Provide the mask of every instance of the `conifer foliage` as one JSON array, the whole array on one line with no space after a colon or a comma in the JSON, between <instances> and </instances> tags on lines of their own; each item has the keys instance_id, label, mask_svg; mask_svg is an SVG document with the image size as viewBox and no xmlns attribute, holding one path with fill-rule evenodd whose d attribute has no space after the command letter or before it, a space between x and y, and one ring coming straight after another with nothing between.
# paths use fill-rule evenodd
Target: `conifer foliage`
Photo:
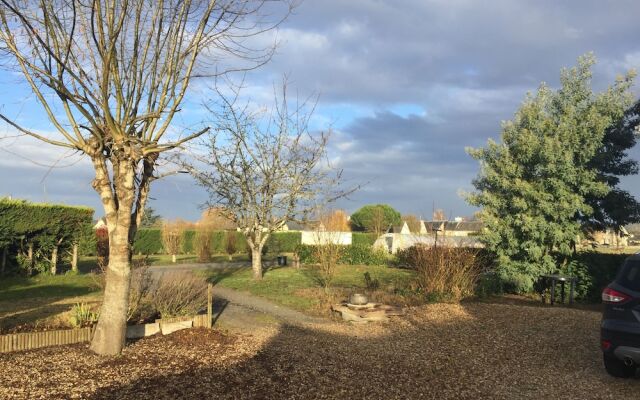
<instances>
[{"instance_id":1,"label":"conifer foliage","mask_svg":"<svg viewBox=\"0 0 640 400\"><path fill-rule=\"evenodd\" d=\"M473 183L476 191L466 197L471 204L482 208L481 217L486 227L481 239L498 255L498 271L502 278L517 283L516 290L528 290L540 274L556 271L558 260L571 254L576 240L581 231L581 221L593 215L594 210L587 199L602 199L609 193L610 187L601 178L592 161L601 148L607 130L621 119L633 101L630 90L635 74L630 73L620 78L603 92L594 94L591 87L592 67L595 62L594 55L588 54L579 58L577 67L561 70L560 89L554 90L543 83L535 94L529 94L512 120L503 124L500 143L490 140L485 148L468 149L469 154L480 162L480 173Z\"/></svg>"}]
</instances>

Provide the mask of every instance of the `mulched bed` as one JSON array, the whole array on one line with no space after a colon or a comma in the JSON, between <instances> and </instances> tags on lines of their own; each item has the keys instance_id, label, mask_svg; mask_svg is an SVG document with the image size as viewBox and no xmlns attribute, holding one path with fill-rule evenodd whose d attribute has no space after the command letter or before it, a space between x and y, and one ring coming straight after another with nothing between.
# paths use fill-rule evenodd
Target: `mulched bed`
<instances>
[{"instance_id":1,"label":"mulched bed","mask_svg":"<svg viewBox=\"0 0 640 400\"><path fill-rule=\"evenodd\" d=\"M422 398L445 399L545 399L549 398L582 399L635 398L640 388L640 379L620 380L609 377L602 368L598 342L600 313L574 309L530 307L504 304L469 303L460 305L435 304L411 309L407 316L389 324L356 326L340 324L255 330L251 335L226 334L213 330L196 329L143 339L130 345L120 357L101 358L92 354L84 344L0 355L0 398L33 399L74 398L110 399L173 399L178 398L255 399L393 399Z\"/></svg>"}]
</instances>

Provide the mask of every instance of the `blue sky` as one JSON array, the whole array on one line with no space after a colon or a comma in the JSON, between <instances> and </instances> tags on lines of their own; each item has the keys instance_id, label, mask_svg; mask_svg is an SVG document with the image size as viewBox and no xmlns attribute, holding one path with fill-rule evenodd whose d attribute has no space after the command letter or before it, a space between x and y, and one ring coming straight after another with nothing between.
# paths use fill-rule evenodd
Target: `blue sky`
<instances>
[{"instance_id":1,"label":"blue sky","mask_svg":"<svg viewBox=\"0 0 640 400\"><path fill-rule=\"evenodd\" d=\"M500 0L485 2L466 0L401 0L390 2L371 0L304 1L277 31L260 40L278 40L279 47L271 63L246 75L244 94L259 104L269 101L275 84L287 73L290 90L302 96L320 96L313 122L314 129L332 129L331 156L350 183L365 183L363 189L336 205L351 212L367 203L389 203L403 212L429 217L433 204L452 216L471 214L474 210L459 195L472 189L471 182L479 167L464 151L466 146L478 147L500 134L500 121L510 119L526 94L542 82L557 85L560 68L573 65L579 55L593 50L599 61L594 71L594 88L601 89L626 70L640 67L640 23L640 2L633 0L606 2L597 0L553 1ZM99 199L91 187L92 167L76 155L22 138L0 141L0 194L35 200L91 205L101 214ZM183 174L155 184L151 203L164 217L196 219L207 195ZM0 77L2 111L34 129L55 134L30 93L16 75L3 71ZM206 117L200 104L211 96L211 83L201 79L193 87L174 128L179 130L195 127ZM640 197L640 177L623 178L623 187ZM0 124L0 135L12 135L10 128ZM640 160L640 148L633 149L631 156Z\"/></svg>"}]
</instances>

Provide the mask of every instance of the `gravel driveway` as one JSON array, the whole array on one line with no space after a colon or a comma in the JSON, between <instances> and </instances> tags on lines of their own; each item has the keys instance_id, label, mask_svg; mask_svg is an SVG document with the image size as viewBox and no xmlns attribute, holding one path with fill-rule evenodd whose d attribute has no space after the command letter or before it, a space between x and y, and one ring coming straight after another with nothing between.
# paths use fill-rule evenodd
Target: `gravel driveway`
<instances>
[{"instance_id":1,"label":"gravel driveway","mask_svg":"<svg viewBox=\"0 0 640 400\"><path fill-rule=\"evenodd\" d=\"M385 325L354 326L340 323L302 326L283 325L257 329L245 334L227 334L214 330L193 330L143 339L127 347L123 356L107 359L92 355L85 344L0 355L0 398L21 398L172 399L176 398L257 399L420 399L578 399L637 398L640 388L640 379L620 380L608 377L602 368L598 343L599 313L590 311L500 304L468 303L461 305L434 304L410 310L406 317Z\"/></svg>"}]
</instances>

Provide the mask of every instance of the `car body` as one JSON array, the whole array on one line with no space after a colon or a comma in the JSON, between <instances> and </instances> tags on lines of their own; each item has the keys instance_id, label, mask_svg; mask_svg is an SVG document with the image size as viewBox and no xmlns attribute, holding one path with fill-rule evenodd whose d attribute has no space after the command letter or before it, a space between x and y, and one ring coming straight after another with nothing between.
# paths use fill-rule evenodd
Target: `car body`
<instances>
[{"instance_id":1,"label":"car body","mask_svg":"<svg viewBox=\"0 0 640 400\"><path fill-rule=\"evenodd\" d=\"M618 377L631 377L635 375L637 369L640 365L640 253L627 258L619 270L614 281L607 286L602 293L602 298L604 306L603 316L601 324L601 346L603 354L605 368L610 375Z\"/></svg>"}]
</instances>

